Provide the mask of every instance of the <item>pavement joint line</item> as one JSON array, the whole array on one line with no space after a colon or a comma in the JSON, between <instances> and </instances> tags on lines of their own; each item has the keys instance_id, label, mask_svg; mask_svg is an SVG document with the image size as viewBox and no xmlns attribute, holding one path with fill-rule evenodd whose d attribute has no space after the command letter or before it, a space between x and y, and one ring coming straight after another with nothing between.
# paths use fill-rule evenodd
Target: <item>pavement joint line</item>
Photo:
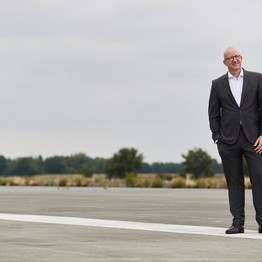
<instances>
[{"instance_id":1,"label":"pavement joint line","mask_svg":"<svg viewBox=\"0 0 262 262\"><path fill-rule=\"evenodd\" d=\"M191 234L211 236L224 237L235 238L254 239L258 239L262 240L262 234L258 234L258 232L254 230L245 230L245 234L225 234L225 229L217 227L208 227L187 225L167 224L126 221L95 219L88 218L53 216L34 215L18 214L0 213L0 220L15 221L23 222L42 223L68 225L109 228L118 229L137 230L157 232L173 233L184 234Z\"/></svg>"}]
</instances>

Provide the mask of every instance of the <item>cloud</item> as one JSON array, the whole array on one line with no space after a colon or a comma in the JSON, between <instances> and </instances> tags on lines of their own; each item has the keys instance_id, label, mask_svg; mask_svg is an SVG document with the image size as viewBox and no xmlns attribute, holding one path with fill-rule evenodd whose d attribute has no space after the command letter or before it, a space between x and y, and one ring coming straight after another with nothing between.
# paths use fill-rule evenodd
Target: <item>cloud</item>
<instances>
[{"instance_id":1,"label":"cloud","mask_svg":"<svg viewBox=\"0 0 262 262\"><path fill-rule=\"evenodd\" d=\"M0 44L1 69L0 88L0 110L2 154L11 156L68 154L81 151L93 156L109 157L121 147L128 146L137 147L145 156L147 161L181 161L181 154L196 146L208 151L214 157L219 159L216 149L211 140L207 117L207 106L211 80L226 72L222 59L224 49L230 45L238 47L244 56L244 68L262 72L260 63L262 56L260 49L262 38L258 31L257 25L261 24L261 1L190 1L168 1L129 0L125 1L109 0L86 1L58 0L37 1L0 1L0 21L1 25Z\"/></svg>"}]
</instances>

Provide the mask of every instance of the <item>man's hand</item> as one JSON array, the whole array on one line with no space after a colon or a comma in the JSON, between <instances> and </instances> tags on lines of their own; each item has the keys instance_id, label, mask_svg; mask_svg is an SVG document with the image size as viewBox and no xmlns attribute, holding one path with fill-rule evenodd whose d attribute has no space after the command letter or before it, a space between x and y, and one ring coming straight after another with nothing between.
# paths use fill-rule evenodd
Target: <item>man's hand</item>
<instances>
[{"instance_id":1,"label":"man's hand","mask_svg":"<svg viewBox=\"0 0 262 262\"><path fill-rule=\"evenodd\" d=\"M256 153L261 154L262 152L262 136L259 136L256 141L254 145L255 149L254 149Z\"/></svg>"}]
</instances>

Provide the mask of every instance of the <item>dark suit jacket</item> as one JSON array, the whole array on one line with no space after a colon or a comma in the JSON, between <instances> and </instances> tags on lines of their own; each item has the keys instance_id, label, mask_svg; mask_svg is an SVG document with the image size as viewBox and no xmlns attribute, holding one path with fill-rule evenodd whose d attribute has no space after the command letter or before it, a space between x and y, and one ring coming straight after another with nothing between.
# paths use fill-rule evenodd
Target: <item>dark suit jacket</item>
<instances>
[{"instance_id":1,"label":"dark suit jacket","mask_svg":"<svg viewBox=\"0 0 262 262\"><path fill-rule=\"evenodd\" d=\"M212 132L212 137L214 141L219 140L228 144L232 144L237 140L239 133L241 123L245 134L250 143L254 143L259 136L262 135L262 115L260 111L262 110L262 75L259 73L243 70L244 72L242 96L241 99L240 108L235 100L230 88L228 78L228 74L223 75L217 79L212 81L212 84L209 101L209 118L210 128Z\"/></svg>"}]
</instances>

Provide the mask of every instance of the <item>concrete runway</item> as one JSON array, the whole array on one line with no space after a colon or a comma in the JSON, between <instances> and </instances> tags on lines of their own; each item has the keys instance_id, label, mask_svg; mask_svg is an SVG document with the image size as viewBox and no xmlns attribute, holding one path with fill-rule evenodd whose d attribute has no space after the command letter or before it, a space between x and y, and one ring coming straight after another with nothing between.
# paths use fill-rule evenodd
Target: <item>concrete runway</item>
<instances>
[{"instance_id":1,"label":"concrete runway","mask_svg":"<svg viewBox=\"0 0 262 262\"><path fill-rule=\"evenodd\" d=\"M251 190L246 190L246 233L232 236L225 235L224 231L231 224L231 216L228 210L227 190L220 190L207 189L143 189L121 188L109 188L105 190L101 188L82 188L58 189L54 187L0 187L0 223L1 231L0 246L1 250L0 257L0 262L13 261L117 261L262 261L261 254L262 235L258 234L252 202Z\"/></svg>"}]
</instances>

